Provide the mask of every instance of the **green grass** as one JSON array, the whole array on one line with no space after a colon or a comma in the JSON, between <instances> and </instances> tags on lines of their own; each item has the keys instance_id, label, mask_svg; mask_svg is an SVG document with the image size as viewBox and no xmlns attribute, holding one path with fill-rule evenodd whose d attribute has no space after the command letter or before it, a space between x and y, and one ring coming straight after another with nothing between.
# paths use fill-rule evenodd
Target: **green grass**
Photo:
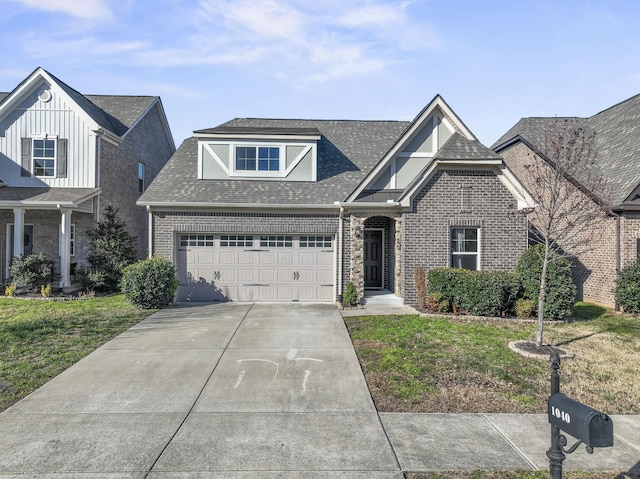
<instances>
[{"instance_id":1,"label":"green grass","mask_svg":"<svg viewBox=\"0 0 640 479\"><path fill-rule=\"evenodd\" d=\"M351 336L376 405L381 412L498 412L545 413L549 387L549 361L526 358L509 350L508 343L515 340L533 340L536 324L504 320L467 321L463 318L427 318L416 315L372 316L345 318ZM561 367L562 389L574 397L611 414L637 414L639 410L633 399L636 395L635 371L640 357L640 319L614 313L598 306L580 303L576 307L576 321L568 323L561 322L545 325L545 341L560 345L576 353L576 359L564 360Z\"/></svg>"},{"instance_id":2,"label":"green grass","mask_svg":"<svg viewBox=\"0 0 640 479\"><path fill-rule=\"evenodd\" d=\"M43 301L0 298L0 412L39 387L106 342L148 316L153 311L141 311L130 304L120 295L108 297L71 301Z\"/></svg>"}]
</instances>

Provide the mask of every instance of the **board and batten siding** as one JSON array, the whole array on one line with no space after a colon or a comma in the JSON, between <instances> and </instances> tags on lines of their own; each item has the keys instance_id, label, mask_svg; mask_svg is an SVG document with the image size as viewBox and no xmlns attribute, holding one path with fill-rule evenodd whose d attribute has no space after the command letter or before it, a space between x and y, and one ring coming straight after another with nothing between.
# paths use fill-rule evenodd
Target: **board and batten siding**
<instances>
[{"instance_id":1,"label":"board and batten siding","mask_svg":"<svg viewBox=\"0 0 640 479\"><path fill-rule=\"evenodd\" d=\"M0 161L0 178L12 186L96 187L96 135L91 130L91 125L75 110L79 108L56 88L43 84L32 92L22 103L0 122L0 154L13 161ZM21 153L22 138L44 137L44 134L67 139L67 178L47 178L31 176L27 177L21 176ZM38 96L41 91L50 88L53 97L47 102L42 101Z\"/></svg>"}]
</instances>

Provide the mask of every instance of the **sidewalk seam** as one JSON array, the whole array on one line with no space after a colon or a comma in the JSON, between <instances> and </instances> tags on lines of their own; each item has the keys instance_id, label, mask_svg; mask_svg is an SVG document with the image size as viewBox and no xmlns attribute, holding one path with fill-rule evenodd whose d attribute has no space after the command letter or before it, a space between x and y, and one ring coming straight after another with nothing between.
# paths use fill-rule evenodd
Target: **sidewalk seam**
<instances>
[{"instance_id":1,"label":"sidewalk seam","mask_svg":"<svg viewBox=\"0 0 640 479\"><path fill-rule=\"evenodd\" d=\"M190 416L217 368L224 354L228 349L231 342L237 333L242 324L253 307L256 303L251 303L251 305L238 324L235 330L224 347L223 350L198 394L189 410L181 422L157 456L153 463L145 473L142 479L147 479L162 456L169 446L173 441L178 433L182 428Z\"/></svg>"},{"instance_id":2,"label":"sidewalk seam","mask_svg":"<svg viewBox=\"0 0 640 479\"><path fill-rule=\"evenodd\" d=\"M496 432L502 436L505 440L529 465L531 465L534 470L540 470L528 457L520 448L516 446L514 442L509 439L490 419L485 413L479 414L493 427Z\"/></svg>"}]
</instances>

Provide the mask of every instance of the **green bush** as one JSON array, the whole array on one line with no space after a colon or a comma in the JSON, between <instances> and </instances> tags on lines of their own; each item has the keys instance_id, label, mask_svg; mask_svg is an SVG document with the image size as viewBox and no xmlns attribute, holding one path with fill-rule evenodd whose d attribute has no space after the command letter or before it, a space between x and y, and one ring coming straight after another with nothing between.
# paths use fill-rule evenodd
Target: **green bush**
<instances>
[{"instance_id":1,"label":"green bush","mask_svg":"<svg viewBox=\"0 0 640 479\"><path fill-rule=\"evenodd\" d=\"M343 304L349 306L355 306L358 302L358 296L356 288L354 283L348 282L346 286L345 290L343 294L342 301Z\"/></svg>"},{"instance_id":2,"label":"green bush","mask_svg":"<svg viewBox=\"0 0 640 479\"><path fill-rule=\"evenodd\" d=\"M520 287L518 280L512 273L492 271L474 271L452 268L437 268L429 271L428 282L430 296L435 304L440 304L444 302L452 307L454 311L461 310L470 314L481 316L496 316L503 315L512 310L514 302L518 295ZM435 301L434 295L439 295L437 301Z\"/></svg>"},{"instance_id":3,"label":"green bush","mask_svg":"<svg viewBox=\"0 0 640 479\"><path fill-rule=\"evenodd\" d=\"M89 270L78 268L75 273L75 279L78 284L82 287L83 291L88 292L95 292L96 289L100 289L106 286L106 273L102 271Z\"/></svg>"},{"instance_id":4,"label":"green bush","mask_svg":"<svg viewBox=\"0 0 640 479\"><path fill-rule=\"evenodd\" d=\"M155 256L148 259L139 261L126 267L123 272L120 284L121 291L130 302L142 309L149 309L160 308L171 303L178 286L175 268L172 262L162 257Z\"/></svg>"},{"instance_id":5,"label":"green bush","mask_svg":"<svg viewBox=\"0 0 640 479\"><path fill-rule=\"evenodd\" d=\"M621 305L625 312L636 313L640 313L640 262L636 261L628 265L621 270L616 283L615 294L616 301Z\"/></svg>"},{"instance_id":6,"label":"green bush","mask_svg":"<svg viewBox=\"0 0 640 479\"><path fill-rule=\"evenodd\" d=\"M51 281L51 263L43 253L38 253L22 257L14 257L12 258L9 270L10 275L18 285L26 287L31 291L39 291L41 286L45 285Z\"/></svg>"},{"instance_id":7,"label":"green bush","mask_svg":"<svg viewBox=\"0 0 640 479\"><path fill-rule=\"evenodd\" d=\"M576 288L572 281L570 264L566 259L555 257L548 265L544 318L550 320L561 320L572 314L575 303ZM522 285L522 298L534 301L536 310L533 314L537 314L537 304L539 293L544 254L544 246L539 244L526 249L519 259L514 273Z\"/></svg>"},{"instance_id":8,"label":"green bush","mask_svg":"<svg viewBox=\"0 0 640 479\"><path fill-rule=\"evenodd\" d=\"M432 293L427 295L427 308L430 312L439 313L451 313L451 305L447 299L440 293Z\"/></svg>"},{"instance_id":9,"label":"green bush","mask_svg":"<svg viewBox=\"0 0 640 479\"><path fill-rule=\"evenodd\" d=\"M537 307L537 302L533 300L520 298L515 301L515 313L517 317L522 318L530 318L534 317Z\"/></svg>"},{"instance_id":10,"label":"green bush","mask_svg":"<svg viewBox=\"0 0 640 479\"><path fill-rule=\"evenodd\" d=\"M119 209L109 204L105 210L102 221L92 230L87 231L90 239L90 249L88 260L92 271L102 272L104 276L104 284L99 287L108 291L116 291L122 274L125 267L133 263L136 259L136 238L126 231L126 223L119 218Z\"/></svg>"}]
</instances>

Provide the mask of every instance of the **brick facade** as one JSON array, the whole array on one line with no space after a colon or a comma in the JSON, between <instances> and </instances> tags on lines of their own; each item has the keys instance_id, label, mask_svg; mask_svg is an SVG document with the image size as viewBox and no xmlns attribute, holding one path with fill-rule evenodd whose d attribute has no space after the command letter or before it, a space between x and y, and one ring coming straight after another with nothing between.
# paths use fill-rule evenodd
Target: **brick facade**
<instances>
[{"instance_id":1,"label":"brick facade","mask_svg":"<svg viewBox=\"0 0 640 479\"><path fill-rule=\"evenodd\" d=\"M572 274L577 293L577 299L611 307L615 306L614 288L617 275L616 266L617 260L618 220L614 214L600 220L594 220L591 228L584 232L585 238L589 238L589 246L572 251L570 245L559 245L566 249L569 254L575 253L570 259L572 266ZM640 215L632 212L625 212L620 219L620 259L621 267L636 259L636 238L640 237ZM527 169L525 165L539 158L532 155L532 151L524 144L520 143L501 152L505 162L513 172L526 186L528 179ZM592 203L590 199L583 193L576 188L569 186L575 190L574 194L583 198L585 204Z\"/></svg>"},{"instance_id":2,"label":"brick facade","mask_svg":"<svg viewBox=\"0 0 640 479\"><path fill-rule=\"evenodd\" d=\"M145 166L145 187L149 185L172 154L173 150L166 135L158 109L154 108L128 133L120 145L116 146L105 141L101 142L100 185L103 191L99 199L100 218L110 202L120 209L120 217L125 221L128 231L137 238L137 252L140 259L148 256L148 215L144 208L136 206L136 202L140 196L138 189L138 163L142 162Z\"/></svg>"},{"instance_id":3,"label":"brick facade","mask_svg":"<svg viewBox=\"0 0 640 479\"><path fill-rule=\"evenodd\" d=\"M402 281L402 294L406 305L417 305L417 296L414 277L415 268L422 267L426 270L437 267L450 267L450 232L453 227L469 226L480 228L480 270L513 271L519 255L527 246L527 227L526 218L512 214L514 198L493 171L442 170L435 173L414 200L412 210L403 214L402 225L403 250Z\"/></svg>"}]
</instances>

